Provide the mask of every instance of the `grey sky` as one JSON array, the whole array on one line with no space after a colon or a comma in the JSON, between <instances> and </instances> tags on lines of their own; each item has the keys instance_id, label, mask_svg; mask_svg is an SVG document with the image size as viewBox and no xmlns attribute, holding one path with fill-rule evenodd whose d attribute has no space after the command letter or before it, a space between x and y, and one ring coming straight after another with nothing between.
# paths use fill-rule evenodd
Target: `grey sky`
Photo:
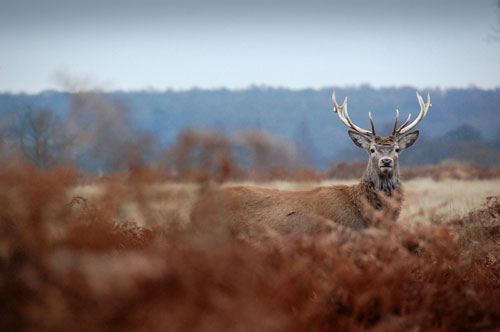
<instances>
[{"instance_id":1,"label":"grey sky","mask_svg":"<svg viewBox=\"0 0 500 332\"><path fill-rule=\"evenodd\" d=\"M461 87L471 85L488 88L500 86L500 43L487 41L498 18L494 0L425 0L417 1L395 0L364 1L356 0L333 1L235 0L198 1L64 0L0 0L0 91L22 91L35 92L49 88L62 88L54 76L61 72L78 78L87 77L99 87L107 89L185 89L193 87L212 88L217 87L240 88L255 84L296 88L368 83L374 86L412 85L418 87Z\"/></svg>"}]
</instances>

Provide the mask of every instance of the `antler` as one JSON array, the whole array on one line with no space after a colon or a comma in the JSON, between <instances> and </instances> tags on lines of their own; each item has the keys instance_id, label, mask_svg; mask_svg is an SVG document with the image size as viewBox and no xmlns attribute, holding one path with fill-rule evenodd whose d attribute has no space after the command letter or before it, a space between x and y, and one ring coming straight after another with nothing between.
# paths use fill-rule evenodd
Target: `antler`
<instances>
[{"instance_id":1,"label":"antler","mask_svg":"<svg viewBox=\"0 0 500 332\"><path fill-rule=\"evenodd\" d=\"M355 125L350 119L347 110L347 96L346 96L342 105L340 107L337 103L335 97L335 92L333 90L332 99L334 106L334 110L338 115L341 121L348 127L354 130L359 133L370 136L374 136L376 135L372 118L369 111L369 116L372 130L371 132L361 128Z\"/></svg>"},{"instance_id":2,"label":"antler","mask_svg":"<svg viewBox=\"0 0 500 332\"><path fill-rule=\"evenodd\" d=\"M396 130L398 120L399 116L399 112L400 111L396 110L396 118L393 130L392 135L398 136L403 134L407 132L416 126L426 115L429 109L432 105L430 102L430 95L428 92L427 99L427 103L425 103L420 95L417 90L416 94L421 108L419 115L410 125L406 126L411 118L411 114L409 114L408 119Z\"/></svg>"}]
</instances>

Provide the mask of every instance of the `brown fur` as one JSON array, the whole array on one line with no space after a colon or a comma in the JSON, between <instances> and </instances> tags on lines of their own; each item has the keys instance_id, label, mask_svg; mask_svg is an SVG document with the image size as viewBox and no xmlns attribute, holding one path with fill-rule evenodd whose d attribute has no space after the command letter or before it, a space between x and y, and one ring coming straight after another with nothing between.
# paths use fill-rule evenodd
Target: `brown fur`
<instances>
[{"instance_id":1,"label":"brown fur","mask_svg":"<svg viewBox=\"0 0 500 332\"><path fill-rule=\"evenodd\" d=\"M270 229L281 234L295 232L303 234L310 234L319 233L325 226L325 221L330 220L347 227L358 230L371 225L371 216L376 210L391 209L391 214L397 218L401 207L401 199L397 200L396 204L388 203L383 197L384 193L375 189L372 183L363 178L358 185L350 186L341 185L328 187L321 187L308 191L294 192L243 186L226 188L212 193L204 197L196 204L191 215L192 222L208 225L220 223L227 225L232 232L255 238Z\"/></svg>"},{"instance_id":2,"label":"brown fur","mask_svg":"<svg viewBox=\"0 0 500 332\"><path fill-rule=\"evenodd\" d=\"M391 135L386 137L375 136L374 141L375 144L384 145L392 145L396 143L397 143L397 141L396 137Z\"/></svg>"}]
</instances>

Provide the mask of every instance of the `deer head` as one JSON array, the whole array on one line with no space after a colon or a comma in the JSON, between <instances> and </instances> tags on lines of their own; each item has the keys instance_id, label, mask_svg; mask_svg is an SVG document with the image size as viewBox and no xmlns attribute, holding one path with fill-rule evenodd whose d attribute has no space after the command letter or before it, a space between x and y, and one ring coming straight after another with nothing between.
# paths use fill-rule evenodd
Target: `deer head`
<instances>
[{"instance_id":1,"label":"deer head","mask_svg":"<svg viewBox=\"0 0 500 332\"><path fill-rule=\"evenodd\" d=\"M419 134L418 130L410 132L426 115L431 106L430 99L430 95L427 96L427 103L425 103L420 95L416 92L420 107L420 112L416 119L409 124L411 113L405 122L398 129L399 112L397 109L393 130L391 135L386 137L381 137L376 134L372 118L369 112L369 116L371 127L371 131L366 130L354 124L350 119L347 110L347 96L341 106L338 105L335 98L335 92L333 92L332 99L334 106L334 110L338 115L341 121L350 129L348 133L353 142L359 147L367 151L370 157L364 178L370 181L377 189L387 191L387 188L391 190L399 185L399 167L398 158L401 152L411 146L417 139Z\"/></svg>"}]
</instances>

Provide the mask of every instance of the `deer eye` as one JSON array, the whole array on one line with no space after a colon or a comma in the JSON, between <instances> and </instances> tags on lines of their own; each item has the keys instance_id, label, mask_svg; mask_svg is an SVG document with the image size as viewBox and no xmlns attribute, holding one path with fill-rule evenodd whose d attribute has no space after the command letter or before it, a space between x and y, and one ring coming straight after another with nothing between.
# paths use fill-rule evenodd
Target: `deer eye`
<instances>
[{"instance_id":1,"label":"deer eye","mask_svg":"<svg viewBox=\"0 0 500 332\"><path fill-rule=\"evenodd\" d=\"M399 147L398 149L397 147L395 150L396 153L399 153L400 151Z\"/></svg>"},{"instance_id":2,"label":"deer eye","mask_svg":"<svg viewBox=\"0 0 500 332\"><path fill-rule=\"evenodd\" d=\"M371 153L375 153L376 149L375 151L375 148L371 147L373 148L370 149Z\"/></svg>"}]
</instances>

